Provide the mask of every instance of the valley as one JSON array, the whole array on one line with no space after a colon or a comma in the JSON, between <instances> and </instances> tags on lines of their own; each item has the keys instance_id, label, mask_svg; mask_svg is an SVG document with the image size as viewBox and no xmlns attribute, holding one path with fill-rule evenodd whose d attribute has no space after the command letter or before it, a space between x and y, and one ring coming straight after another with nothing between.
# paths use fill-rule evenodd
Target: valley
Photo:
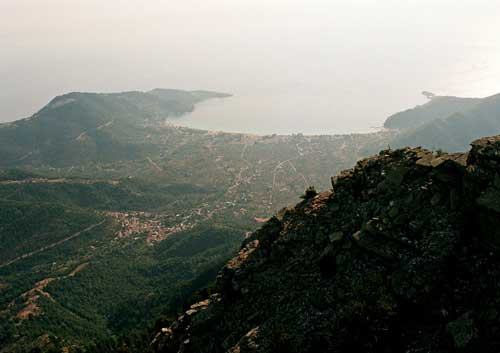
<instances>
[{"instance_id":1,"label":"valley","mask_svg":"<svg viewBox=\"0 0 500 353\"><path fill-rule=\"evenodd\" d=\"M222 265L236 253L241 243L280 210L298 202L308 187L313 186L318 190L330 189L330 177L351 167L360 159L397 144L402 137L417 134L424 125L436 123L438 116L426 118L422 123L407 129L387 129L372 133L343 135L258 135L199 130L166 124L162 116L193 108L176 102L191 94L167 90L168 102L149 93L125 93L108 95L74 94L56 98L32 118L0 126L0 245L0 353L16 353L39 349L43 352L98 352L122 349L146 353L155 323L173 319L204 287L210 287ZM405 124L414 112L403 112L391 119L391 124ZM466 109L480 101L467 101L465 105L457 105L456 109ZM455 110L453 106L440 107L447 112ZM443 104L456 104L458 98ZM425 111L428 106L414 108Z\"/></svg>"},{"instance_id":2,"label":"valley","mask_svg":"<svg viewBox=\"0 0 500 353\"><path fill-rule=\"evenodd\" d=\"M44 351L65 349L71 352L101 351L103 346L118 348L122 343L141 351L147 348L149 330L158 318L175 315L195 291L210 284L219 268L237 249L241 241L281 208L296 202L308 186L327 187L327 176L351 165L359 158L383 147L391 132L331 136L277 135L264 136L196 130L143 120L141 115L127 128L135 151L142 151L136 157L123 159L119 153L104 161L97 155L90 160L81 153L94 150L96 139L114 139L121 122L107 124L108 118L96 119L94 128L101 136L93 135L91 125L81 130L73 126L67 140L73 154L57 149L50 153L63 153L64 157L53 164L39 152L48 147L24 150L0 171L0 200L6 207L0 221L0 241L7 246L0 254L1 314L0 338L4 347L1 352L18 352L38 348ZM67 120L57 120L37 114L38 123L64 130ZM79 100L64 100L65 104L51 104L51 110L68 109ZM78 108L82 117L93 113L84 105Z\"/></svg>"},{"instance_id":3,"label":"valley","mask_svg":"<svg viewBox=\"0 0 500 353\"><path fill-rule=\"evenodd\" d=\"M256 0L248 1L0 0L0 290L0 353L500 353L500 56L500 1L392 1Z\"/></svg>"}]
</instances>

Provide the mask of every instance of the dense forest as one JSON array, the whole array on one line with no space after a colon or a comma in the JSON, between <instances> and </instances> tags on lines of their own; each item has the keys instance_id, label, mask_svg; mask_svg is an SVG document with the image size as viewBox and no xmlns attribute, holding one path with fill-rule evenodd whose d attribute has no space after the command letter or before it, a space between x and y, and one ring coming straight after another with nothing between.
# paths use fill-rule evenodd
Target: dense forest
<instances>
[{"instance_id":1,"label":"dense forest","mask_svg":"<svg viewBox=\"0 0 500 353\"><path fill-rule=\"evenodd\" d=\"M471 100L452 97L434 97L426 104L390 117L386 130L366 134L307 136L301 134L264 136L204 131L165 125L162 117L191 109L196 102L219 94L196 91L192 92L155 90L147 93L136 92L107 95L74 93L56 98L31 118L0 126L0 142L3 166L0 171L0 344L2 353L39 352L95 352L112 351L139 352L148 350L152 333L172 320L191 303L206 296L221 266L236 253L241 243L278 211L299 201L301 195L308 200L316 191L330 188L330 176L351 167L358 159L401 144L428 145L454 151L466 146L469 137L494 128L500 105L496 96ZM463 132L436 139L424 131L449 124Z\"/></svg>"}]
</instances>

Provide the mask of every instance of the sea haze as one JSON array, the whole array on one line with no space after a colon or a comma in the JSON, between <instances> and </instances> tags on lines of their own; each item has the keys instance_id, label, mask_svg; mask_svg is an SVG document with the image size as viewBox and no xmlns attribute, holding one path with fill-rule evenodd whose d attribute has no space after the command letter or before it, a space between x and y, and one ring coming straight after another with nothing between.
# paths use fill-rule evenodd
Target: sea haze
<instances>
[{"instance_id":1,"label":"sea haze","mask_svg":"<svg viewBox=\"0 0 500 353\"><path fill-rule=\"evenodd\" d=\"M498 4L490 0L442 0L398 1L355 0L351 1L323 0L255 0L249 1L216 0L152 1L146 6L140 0L49 0L0 1L0 36L4 48L0 60L0 123L30 116L54 97L72 91L96 92L145 91L158 87L191 90L201 89L232 93L235 98L204 104L181 124L205 129L267 133L330 133L361 132L381 124L388 115L426 101L419 93L425 89L441 95L486 96L500 92L500 60Z\"/></svg>"}]
</instances>

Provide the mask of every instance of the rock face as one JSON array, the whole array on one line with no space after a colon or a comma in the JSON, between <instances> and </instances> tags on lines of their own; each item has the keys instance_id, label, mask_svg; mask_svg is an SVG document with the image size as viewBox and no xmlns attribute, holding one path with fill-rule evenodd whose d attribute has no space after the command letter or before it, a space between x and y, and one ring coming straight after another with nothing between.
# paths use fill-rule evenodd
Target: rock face
<instances>
[{"instance_id":1,"label":"rock face","mask_svg":"<svg viewBox=\"0 0 500 353\"><path fill-rule=\"evenodd\" d=\"M332 178L332 190L321 193L279 213L245 241L239 254L222 269L218 277L215 292L203 302L196 304L169 327L163 328L154 339L153 346L157 352L232 352L499 352L500 345L500 136L475 141L469 154L437 155L420 148L383 151L377 156L360 161L354 168Z\"/></svg>"}]
</instances>

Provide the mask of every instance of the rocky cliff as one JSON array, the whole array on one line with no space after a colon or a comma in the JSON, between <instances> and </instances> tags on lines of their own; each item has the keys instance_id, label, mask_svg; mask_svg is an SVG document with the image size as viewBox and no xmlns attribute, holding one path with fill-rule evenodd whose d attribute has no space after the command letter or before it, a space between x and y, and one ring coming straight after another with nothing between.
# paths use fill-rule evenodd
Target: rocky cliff
<instances>
[{"instance_id":1,"label":"rocky cliff","mask_svg":"<svg viewBox=\"0 0 500 353\"><path fill-rule=\"evenodd\" d=\"M381 151L377 156L360 161L354 168L332 178L332 189L319 194L309 191L298 205L283 210L245 241L238 255L226 264L219 274L214 292L203 301L194 305L168 327L161 328L152 345L157 352L370 352L500 352L500 136L475 141L469 154L438 155L420 148Z\"/></svg>"}]
</instances>

